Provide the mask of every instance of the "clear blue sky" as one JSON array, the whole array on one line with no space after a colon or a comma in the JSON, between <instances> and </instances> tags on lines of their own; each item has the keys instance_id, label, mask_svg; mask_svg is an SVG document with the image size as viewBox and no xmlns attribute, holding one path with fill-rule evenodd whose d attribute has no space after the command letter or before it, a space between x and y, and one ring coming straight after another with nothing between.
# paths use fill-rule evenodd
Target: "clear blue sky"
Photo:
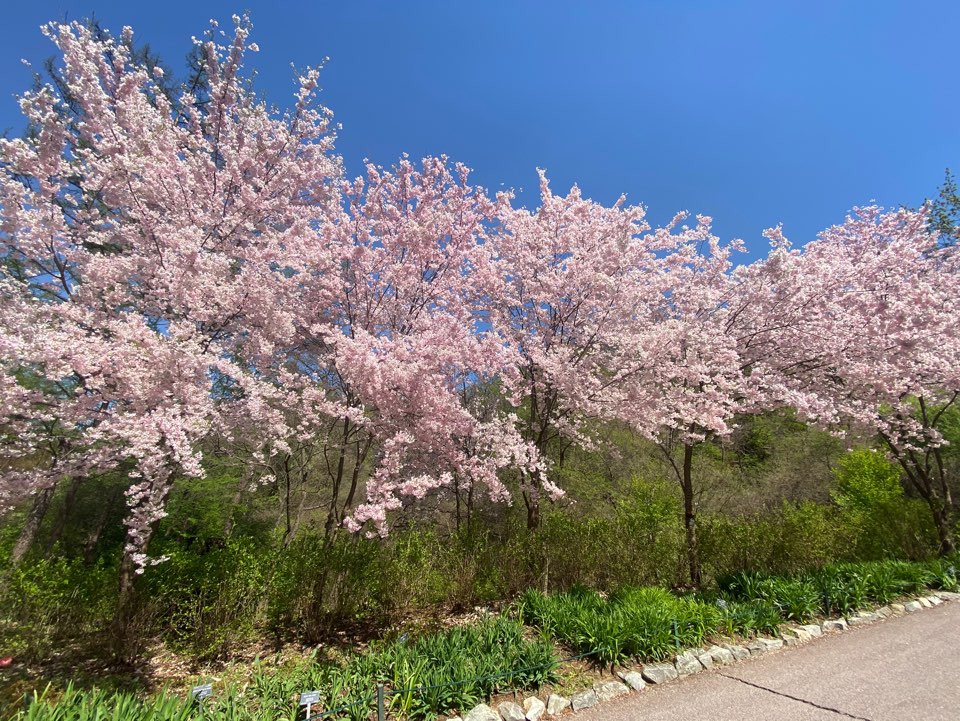
<instances>
[{"instance_id":1,"label":"clear blue sky","mask_svg":"<svg viewBox=\"0 0 960 721\"><path fill-rule=\"evenodd\" d=\"M742 237L755 252L766 250L759 231L780 221L794 242L810 240L819 229L841 220L848 208L874 200L886 206L915 205L934 194L947 165L960 170L960 101L957 54L960 2L713 2L501 1L373 2L343 1L134 2L37 0L7 4L0 36L0 128L21 129L13 96L29 85L30 74L19 59L39 62L53 51L37 30L45 20L95 16L112 31L127 23L179 73L192 36L202 34L212 16L228 26L231 14L250 9L260 53L249 58L259 73L258 86L271 102L286 105L293 89L291 63L300 68L329 56L321 98L343 126L338 145L351 174L359 173L363 157L389 165L404 151L412 156L445 153L474 167L476 180L492 189L525 187L524 202L535 205L536 167L546 167L558 191L577 181L588 196L610 203L621 193L648 206L653 222L665 222L679 208L712 215L722 238Z\"/></svg>"}]
</instances>

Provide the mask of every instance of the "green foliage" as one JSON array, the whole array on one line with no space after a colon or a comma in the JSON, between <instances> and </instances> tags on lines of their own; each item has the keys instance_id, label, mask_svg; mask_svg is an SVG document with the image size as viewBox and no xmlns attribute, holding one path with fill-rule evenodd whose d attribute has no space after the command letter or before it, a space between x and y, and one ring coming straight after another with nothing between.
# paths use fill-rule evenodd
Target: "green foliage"
<instances>
[{"instance_id":1,"label":"green foliage","mask_svg":"<svg viewBox=\"0 0 960 721\"><path fill-rule=\"evenodd\" d=\"M736 436L734 449L737 454L739 464L744 468L753 469L761 467L772 455L772 449L775 445L773 430L768 426L759 421L755 421L746 424L744 431Z\"/></svg>"},{"instance_id":2,"label":"green foliage","mask_svg":"<svg viewBox=\"0 0 960 721\"><path fill-rule=\"evenodd\" d=\"M736 602L723 599L719 600L723 602L717 606L720 610L720 618L718 626L718 631L727 636L748 636L752 634L780 634L779 626L783 622L778 608L770 601L759 599L741 602Z\"/></svg>"},{"instance_id":3,"label":"green foliage","mask_svg":"<svg viewBox=\"0 0 960 721\"><path fill-rule=\"evenodd\" d=\"M110 693L100 690L84 691L69 685L59 698L49 693L49 689L41 694L35 694L29 699L27 709L12 717L18 721L99 721L107 719L111 721L133 721L137 719L153 719L157 721L187 721L196 717L195 710L181 698L165 694L160 694L143 700L132 693ZM217 714L208 718L216 719L252 719L252 716L229 716Z\"/></svg>"},{"instance_id":4,"label":"green foliage","mask_svg":"<svg viewBox=\"0 0 960 721\"><path fill-rule=\"evenodd\" d=\"M13 717L18 721L89 721L94 719L176 721L199 718L217 721L251 721L263 718L296 721L298 692L316 689L321 693L317 712L338 710L337 717L365 720L374 709L376 683L385 684L390 712L398 718L433 719L439 714L461 713L497 693L536 687L555 681L558 660L553 641L602 665L622 663L629 659L664 660L684 648L700 646L716 635L778 634L783 621L802 622L819 613L849 615L871 603L886 603L903 594L934 588L957 589L957 557L918 563L895 561L835 565L786 577L743 572L722 578L715 593L683 598L657 587L625 587L607 597L582 585L555 595L529 590L513 606L518 618L485 616L478 621L436 633L371 642L365 649L337 657L315 654L304 661L275 668L257 661L251 682L243 685L221 684L200 710L195 704L165 692L146 698L125 692L81 691L69 685L59 696L48 689ZM520 621L539 630L540 636L531 636Z\"/></svg>"},{"instance_id":5,"label":"green foliage","mask_svg":"<svg viewBox=\"0 0 960 721\"><path fill-rule=\"evenodd\" d=\"M540 527L533 535L521 528L509 543L500 561L511 560L504 574L511 581L507 586L513 595L531 587L564 590L580 584L604 588L643 584L672 585L682 569L683 532L681 522L680 501L672 486L664 483L648 483L634 478L625 494L607 515L581 517L575 509L545 513ZM617 549L617 555L611 555L611 549Z\"/></svg>"},{"instance_id":6,"label":"green foliage","mask_svg":"<svg viewBox=\"0 0 960 721\"><path fill-rule=\"evenodd\" d=\"M903 490L900 483L900 471L897 466L880 453L869 449L859 449L850 452L841 458L835 470L835 476L837 485L833 497L838 506L846 511L860 513L871 513L875 508L899 501L903 498Z\"/></svg>"},{"instance_id":7,"label":"green foliage","mask_svg":"<svg viewBox=\"0 0 960 721\"><path fill-rule=\"evenodd\" d=\"M800 622L818 614L847 616L872 604L887 604L899 597L920 592L926 588L954 589L958 584L956 558L923 562L885 561L837 564L784 578L749 572L743 572L722 578L718 582L720 590L729 598L746 602L760 600L774 605L784 619Z\"/></svg>"},{"instance_id":8,"label":"green foliage","mask_svg":"<svg viewBox=\"0 0 960 721\"><path fill-rule=\"evenodd\" d=\"M267 556L257 552L255 544L248 540L232 539L225 546L213 549L201 555L178 549L171 549L168 561L152 569L142 581L141 596L148 600L151 614L163 622L166 640L176 649L186 652L199 660L225 656L237 644L252 637L255 632L254 620L261 614L265 600L264 589L269 588L269 568L265 562Z\"/></svg>"},{"instance_id":9,"label":"green foliage","mask_svg":"<svg viewBox=\"0 0 960 721\"><path fill-rule=\"evenodd\" d=\"M103 563L98 563L91 567L80 561L60 557L47 559L37 559L31 563L3 570L3 582L0 586L0 647L5 653L29 659L40 659L54 649L64 627L76 631L95 632L108 623L114 611L116 599L116 569Z\"/></svg>"},{"instance_id":10,"label":"green foliage","mask_svg":"<svg viewBox=\"0 0 960 721\"><path fill-rule=\"evenodd\" d=\"M945 172L945 179L943 184L939 189L938 197L931 203L931 226L940 236L942 244L946 246L956 245L960 239L960 198L956 181L949 167Z\"/></svg>"},{"instance_id":11,"label":"green foliage","mask_svg":"<svg viewBox=\"0 0 960 721\"><path fill-rule=\"evenodd\" d=\"M517 605L518 612L527 624L537 627L546 637L562 644L578 655L585 655L601 665L622 663L628 659L663 660L682 647L698 646L721 626L723 612L715 606L692 598L680 598L660 588L623 588L605 600L600 594L581 587L568 592L549 595L530 590L522 596Z\"/></svg>"},{"instance_id":12,"label":"green foliage","mask_svg":"<svg viewBox=\"0 0 960 721\"><path fill-rule=\"evenodd\" d=\"M739 571L756 570L783 573L789 573L826 564L846 557L854 534L837 511L827 506L807 501L795 504L785 502L773 512L742 517L707 515L700 519L700 538L702 562L708 575L718 577Z\"/></svg>"},{"instance_id":13,"label":"green foliage","mask_svg":"<svg viewBox=\"0 0 960 721\"><path fill-rule=\"evenodd\" d=\"M472 625L455 628L408 642L401 640L372 643L366 650L335 661L314 656L303 662L275 669L258 662L255 666L252 682L241 687L227 685L199 705L164 692L145 699L126 692L82 691L70 686L58 697L48 691L32 698L26 710L13 717L19 721L121 721L206 719L212 721L252 721L265 718L297 721L300 712L296 700L301 691L317 689L321 698L313 712L342 710L336 718L366 719L375 707L375 684L385 683L390 711L400 718L430 719L441 713L465 711L500 690L534 688L553 680L556 661L551 645L542 639L527 640L522 626L512 619L487 617Z\"/></svg>"},{"instance_id":14,"label":"green foliage","mask_svg":"<svg viewBox=\"0 0 960 721\"><path fill-rule=\"evenodd\" d=\"M900 479L900 468L882 454L868 449L858 449L848 453L840 459L834 471L836 485L832 496L841 513L841 521L854 535L851 557L858 559L874 559L903 557L915 559L926 557L936 542L936 534L931 522L929 510L922 500L905 498Z\"/></svg>"}]
</instances>

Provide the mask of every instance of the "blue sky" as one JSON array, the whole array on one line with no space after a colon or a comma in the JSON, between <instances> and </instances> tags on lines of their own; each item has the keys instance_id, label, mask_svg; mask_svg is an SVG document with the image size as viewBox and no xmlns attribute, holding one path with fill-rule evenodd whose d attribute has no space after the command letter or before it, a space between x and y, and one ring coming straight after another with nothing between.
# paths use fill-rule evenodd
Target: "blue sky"
<instances>
[{"instance_id":1,"label":"blue sky","mask_svg":"<svg viewBox=\"0 0 960 721\"><path fill-rule=\"evenodd\" d=\"M211 17L227 24L232 13L250 10L260 54L251 56L260 91L276 104L287 105L293 91L291 63L301 68L329 56L321 98L343 126L338 145L351 175L360 172L363 157L388 165L406 151L413 157L444 153L473 167L475 180L495 191L502 186L526 189L522 201L535 206L536 167L547 168L556 191L578 182L587 196L609 203L622 193L647 205L652 222L663 223L681 208L711 215L722 238L742 237L753 252L765 252L761 229L783 221L787 235L798 244L811 239L819 229L842 220L848 208L874 200L885 206L914 205L935 194L947 165L960 171L960 96L957 92L956 28L960 26L960 3L872 2L521 2L354 2L131 2L34 0L5 6L0 46L0 128L22 128L13 96L30 85L30 71L19 63L22 57L38 63L53 51L37 29L45 20L96 16L110 30L129 23L179 73L192 35L201 35Z\"/></svg>"}]
</instances>

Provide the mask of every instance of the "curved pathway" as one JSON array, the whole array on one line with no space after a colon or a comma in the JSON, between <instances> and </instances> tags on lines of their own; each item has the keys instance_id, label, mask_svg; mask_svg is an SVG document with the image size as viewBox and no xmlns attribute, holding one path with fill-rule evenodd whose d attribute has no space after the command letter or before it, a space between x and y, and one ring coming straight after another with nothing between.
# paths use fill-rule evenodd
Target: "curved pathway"
<instances>
[{"instance_id":1,"label":"curved pathway","mask_svg":"<svg viewBox=\"0 0 960 721\"><path fill-rule=\"evenodd\" d=\"M607 702L569 718L579 721L841 721L852 718L861 721L960 721L960 603L952 602L919 612L852 629L726 667L721 667Z\"/></svg>"}]
</instances>

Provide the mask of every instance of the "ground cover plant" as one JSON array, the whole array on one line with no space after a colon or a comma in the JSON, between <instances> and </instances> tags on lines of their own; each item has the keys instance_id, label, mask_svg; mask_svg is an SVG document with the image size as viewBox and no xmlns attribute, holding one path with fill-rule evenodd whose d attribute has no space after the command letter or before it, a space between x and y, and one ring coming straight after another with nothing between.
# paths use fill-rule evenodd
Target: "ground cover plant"
<instances>
[{"instance_id":1,"label":"ground cover plant","mask_svg":"<svg viewBox=\"0 0 960 721\"><path fill-rule=\"evenodd\" d=\"M518 621L505 617L488 617L466 625L413 638L399 637L390 641L374 642L363 650L332 657L313 656L275 669L256 662L248 683L219 686L215 694L200 704L168 691L146 697L134 693L79 689L71 685L61 691L49 690L27 696L27 707L13 715L20 721L83 720L108 717L117 721L148 719L159 721L198 718L231 720L268 718L295 721L304 715L296 702L301 691L319 690L317 713L336 711L335 717L366 719L376 707L376 684L385 685L387 707L394 718L429 719L441 713L467 710L503 690L537 689L555 678L556 659L553 645L528 633Z\"/></svg>"},{"instance_id":2,"label":"ground cover plant","mask_svg":"<svg viewBox=\"0 0 960 721\"><path fill-rule=\"evenodd\" d=\"M757 573L742 573L719 580L718 585L725 596L732 599L761 600L773 604L786 620L802 623L816 615L848 615L868 605L884 605L901 596L919 592L926 588L956 591L960 585L958 573L958 559L954 556L923 563L914 563L890 560L870 563L850 563L830 566L784 578Z\"/></svg>"},{"instance_id":3,"label":"ground cover plant","mask_svg":"<svg viewBox=\"0 0 960 721\"><path fill-rule=\"evenodd\" d=\"M545 636L580 654L588 654L600 664L621 664L629 660L657 661L666 659L682 648L698 647L720 636L751 636L759 634L779 634L783 622L806 623L818 616L846 615L927 589L958 590L957 559L953 557L922 563L889 561L831 566L790 577L742 573L720 580L715 591L681 597L659 588L623 588L608 595L582 587L564 593L550 594L529 590L517 602L517 611L524 622L539 629Z\"/></svg>"}]
</instances>

